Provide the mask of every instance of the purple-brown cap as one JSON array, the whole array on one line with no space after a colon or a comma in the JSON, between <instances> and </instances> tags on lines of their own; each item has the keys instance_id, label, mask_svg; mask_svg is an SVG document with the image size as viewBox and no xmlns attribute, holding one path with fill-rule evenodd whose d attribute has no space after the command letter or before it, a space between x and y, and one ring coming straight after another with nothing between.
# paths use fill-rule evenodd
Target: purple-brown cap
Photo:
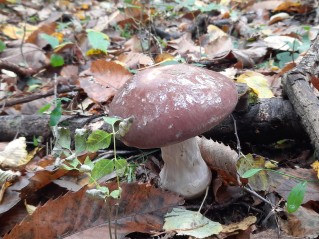
<instances>
[{"instance_id":1,"label":"purple-brown cap","mask_svg":"<svg viewBox=\"0 0 319 239\"><path fill-rule=\"evenodd\" d=\"M237 103L237 91L234 82L225 76L219 73L198 67L186 64L178 64L176 65L169 65L150 68L139 72L135 75L118 91L110 105L110 115L124 118L133 117L133 122L129 130L122 140L126 145L141 148L154 148L161 147L180 142L200 134L210 129L219 123L232 112Z\"/></svg>"}]
</instances>

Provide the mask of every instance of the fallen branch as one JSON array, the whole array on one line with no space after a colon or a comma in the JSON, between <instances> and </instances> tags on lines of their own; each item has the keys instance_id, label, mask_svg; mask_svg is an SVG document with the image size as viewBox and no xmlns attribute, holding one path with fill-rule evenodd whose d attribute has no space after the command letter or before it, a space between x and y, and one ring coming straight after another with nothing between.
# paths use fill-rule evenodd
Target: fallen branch
<instances>
[{"instance_id":1,"label":"fallen branch","mask_svg":"<svg viewBox=\"0 0 319 239\"><path fill-rule=\"evenodd\" d=\"M311 142L317 153L319 152L319 101L310 85L310 81L311 77L315 75L317 71L319 64L319 37L318 35L311 47L298 65L294 69L287 73L283 77L283 88L300 119L303 127L309 136Z\"/></svg>"},{"instance_id":2,"label":"fallen branch","mask_svg":"<svg viewBox=\"0 0 319 239\"><path fill-rule=\"evenodd\" d=\"M24 68L20 66L10 62L6 60L0 59L0 70L2 69L14 72L16 74L20 77L22 78L31 76L39 72L42 68L40 69Z\"/></svg>"},{"instance_id":3,"label":"fallen branch","mask_svg":"<svg viewBox=\"0 0 319 239\"><path fill-rule=\"evenodd\" d=\"M247 113L233 113L237 126L238 134L241 141L248 140L252 140L255 142L273 142L278 139L307 137L300 125L291 105L288 100L284 100L279 98L264 100L259 104L252 106ZM34 136L40 136L49 137L50 133L49 126L49 115L25 115L23 116L0 116L0 141L8 141L13 139L16 135L21 136L27 136L30 140ZM104 121L101 116L81 116L77 115L73 117L65 116L62 119L61 125L68 125L72 133L77 128L89 127L93 122L97 125L102 125ZM231 140L235 140L233 119L228 118L223 122L204 135L207 137L224 141ZM104 125L104 130L110 130Z\"/></svg>"},{"instance_id":4,"label":"fallen branch","mask_svg":"<svg viewBox=\"0 0 319 239\"><path fill-rule=\"evenodd\" d=\"M4 100L0 101L0 108L7 107L19 104L24 103L30 102L38 99L47 97L55 94L54 89L52 89L46 92L34 93L35 94L25 96L20 98ZM59 86L57 90L57 93L65 93L73 91L77 91L81 90L80 88L75 86L69 85L65 86Z\"/></svg>"}]
</instances>

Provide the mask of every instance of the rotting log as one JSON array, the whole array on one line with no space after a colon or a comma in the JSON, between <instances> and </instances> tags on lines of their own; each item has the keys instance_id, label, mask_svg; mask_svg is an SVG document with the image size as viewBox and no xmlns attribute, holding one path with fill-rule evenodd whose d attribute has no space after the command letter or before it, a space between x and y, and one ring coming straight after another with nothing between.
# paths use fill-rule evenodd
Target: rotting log
<instances>
[{"instance_id":1,"label":"rotting log","mask_svg":"<svg viewBox=\"0 0 319 239\"><path fill-rule=\"evenodd\" d=\"M274 142L275 140L288 138L293 139L307 137L300 124L298 118L293 109L289 101L279 98L263 99L259 104L251 106L246 113L234 112L233 115L236 121L237 128L237 132L241 141L266 142ZM18 136L24 136L31 140L33 136L43 136L47 139L50 135L49 120L49 115L24 115L16 116L0 116L0 141L9 141ZM94 123L98 125L98 122L103 122L102 116L84 116L76 115L74 116L63 116L59 125L69 127L72 133L78 128L88 127ZM206 136L210 138L217 139L222 141L235 139L234 130L234 122L230 116L219 125L204 134ZM103 129L110 130L104 125Z\"/></svg>"}]
</instances>

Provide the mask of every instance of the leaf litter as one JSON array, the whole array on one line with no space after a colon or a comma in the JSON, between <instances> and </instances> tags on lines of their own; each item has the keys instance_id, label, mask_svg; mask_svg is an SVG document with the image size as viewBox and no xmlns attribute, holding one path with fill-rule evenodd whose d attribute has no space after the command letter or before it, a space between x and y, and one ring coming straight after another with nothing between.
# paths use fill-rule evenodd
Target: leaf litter
<instances>
[{"instance_id":1,"label":"leaf litter","mask_svg":"<svg viewBox=\"0 0 319 239\"><path fill-rule=\"evenodd\" d=\"M304 2L276 1L247 2L231 1L210 2L200 1L176 1L156 5L156 1L150 5L143 5L136 1L97 2L89 1L59 1L47 3L32 1L23 5L10 1L1 1L5 9L0 14L2 25L0 56L2 61L21 67L19 72L11 67L2 70L3 80L0 85L0 89L7 92L0 97L19 98L26 97L34 92L38 93L56 90L62 85L78 86L79 91L61 93L60 97L70 97L73 101L61 103L62 114L76 114L80 111L88 116L107 111L107 106L117 90L138 70L157 64L186 62L204 66L219 71L232 72L231 78L247 84L251 92L257 93L257 98L281 97L280 77L285 71L293 68L310 45L310 40L314 39L315 28L310 24L318 20L311 12L315 7ZM256 196L243 192L242 187L254 190L263 197L275 191L278 203L282 200L289 202L289 194L300 208L292 214L276 214L282 233L298 237L318 237L317 215L318 205L317 166L311 162L303 162L304 168L299 168L297 163L288 161L303 153L290 148L292 156L283 149L272 149L272 153L286 159L277 163L273 170L281 170L282 175L269 170L261 170L248 179L238 177L250 169L263 168L267 169L273 155L255 142L242 142L245 157L238 158L235 139L225 143L230 146L201 138L199 142L203 157L215 175L209 195L203 206L205 218L217 222L213 226L210 220L203 223L212 226L204 232L195 232L199 213L183 209L172 209L183 203L183 199L172 193L157 189L158 170L161 165L159 155L155 154L150 157L141 156L144 160L140 165L128 164L139 169L140 173L129 177L136 180L132 184L121 183L122 197L118 200L108 198L107 203L88 196L83 187L91 182L87 176L83 177L77 172L56 168L57 158L47 156L42 148L26 160L26 155L30 154L30 143L15 146L12 152L1 151L2 204L0 204L1 234L5 238L19 238L23 235L32 238L55 238L63 234L67 238L97 238L110 236L109 227L113 233L116 227L118 236L122 237L139 232L149 235L165 233L163 229L164 218L174 215L191 222L189 233L178 231L177 223L182 221L172 217L172 227L164 226L170 236L171 230L200 238L214 234L226 238L235 234L253 238L263 231L274 236L274 232L259 223L266 217L261 212L264 203ZM4 109L5 114L21 114L30 111L32 101ZM305 187L292 189L300 184L300 178L309 180L302 200L298 195ZM51 190L59 195L51 199L41 194L42 190ZM186 202L184 206L197 209L201 202ZM23 203L34 212L21 221L25 215ZM287 204L278 204L276 209L285 210ZM84 162L87 155L85 152L80 161ZM311 83L317 88L315 76ZM97 158L97 154L91 154L92 161ZM117 188L113 181L109 188Z\"/></svg>"}]
</instances>

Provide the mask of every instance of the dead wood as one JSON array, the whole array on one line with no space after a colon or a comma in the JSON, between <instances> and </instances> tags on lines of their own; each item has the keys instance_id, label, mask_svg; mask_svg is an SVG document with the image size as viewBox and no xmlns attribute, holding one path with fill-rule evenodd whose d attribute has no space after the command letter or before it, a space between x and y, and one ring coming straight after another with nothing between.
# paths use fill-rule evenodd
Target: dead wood
<instances>
[{"instance_id":1,"label":"dead wood","mask_svg":"<svg viewBox=\"0 0 319 239\"><path fill-rule=\"evenodd\" d=\"M287 95L295 111L300 118L303 127L309 136L310 139L313 146L316 150L316 152L319 152L319 101L310 85L310 80L312 76L316 75L318 69L319 63L319 37L317 36L311 47L298 65L294 69L287 73L283 77L283 87L284 91Z\"/></svg>"},{"instance_id":2,"label":"dead wood","mask_svg":"<svg viewBox=\"0 0 319 239\"><path fill-rule=\"evenodd\" d=\"M233 114L236 121L238 133L240 140L250 140L254 142L272 142L277 139L307 137L306 136L291 105L288 100L284 100L280 98L272 98L274 99L263 100L258 104L251 106L247 113L242 113L234 112ZM47 139L50 135L49 122L49 115L25 115L23 116L0 116L0 141L8 141L17 136L25 136L30 139L34 136L43 136ZM88 127L94 123L103 122L102 116L77 116L63 116L59 125L69 127L73 133L76 128ZM229 117L224 122L205 134L207 137L220 140L235 140L233 120ZM101 128L108 130L105 125Z\"/></svg>"}]
</instances>

